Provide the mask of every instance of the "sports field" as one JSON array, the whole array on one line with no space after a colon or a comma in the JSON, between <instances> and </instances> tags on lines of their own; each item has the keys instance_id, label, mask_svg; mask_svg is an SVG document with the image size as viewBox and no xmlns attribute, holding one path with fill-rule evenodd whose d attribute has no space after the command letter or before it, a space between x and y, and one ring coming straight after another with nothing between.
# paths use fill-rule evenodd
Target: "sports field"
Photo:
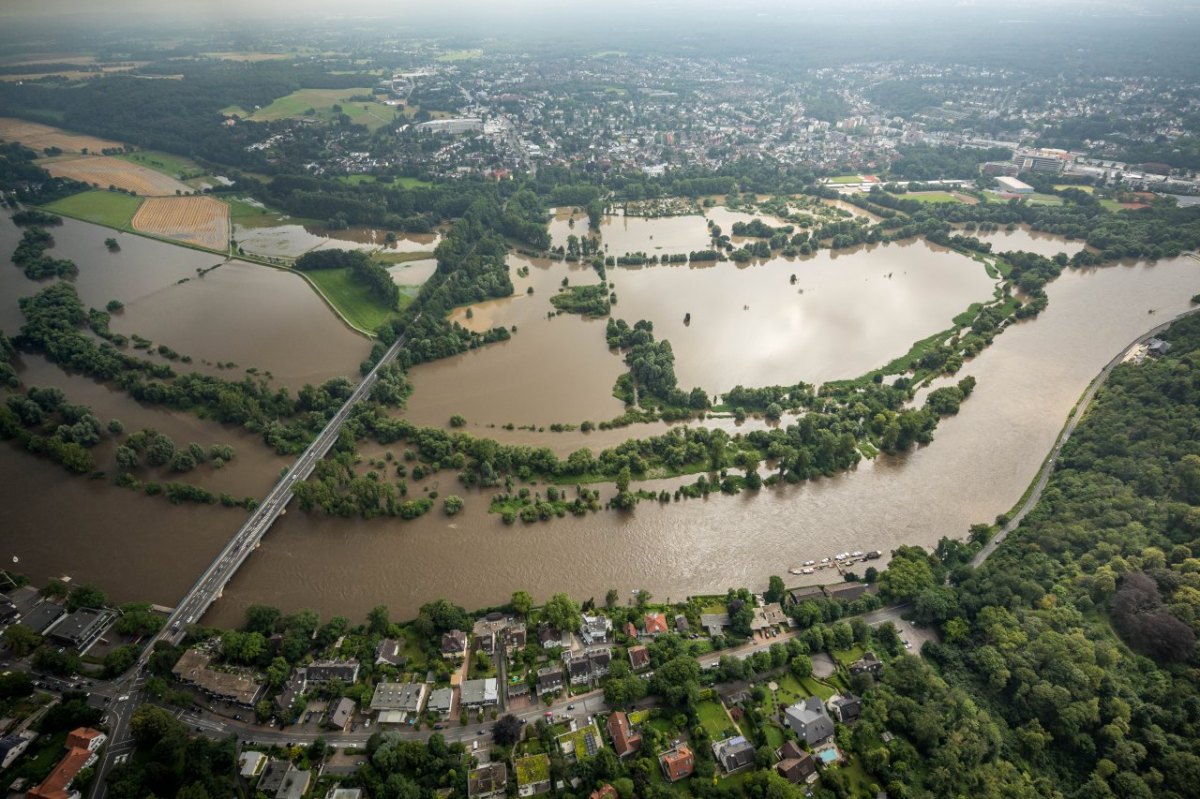
<instances>
[{"instance_id":1,"label":"sports field","mask_svg":"<svg viewBox=\"0 0 1200 799\"><path fill-rule=\"evenodd\" d=\"M102 188L111 186L133 192L140 196L175 196L179 192L190 193L191 187L159 171L113 156L96 157L86 156L69 160L49 162L44 165L51 175L77 180Z\"/></svg>"},{"instance_id":2,"label":"sports field","mask_svg":"<svg viewBox=\"0 0 1200 799\"><path fill-rule=\"evenodd\" d=\"M905 199L917 200L918 202L940 204L945 203L955 203L963 201L957 195L942 191L933 191L929 192L919 192L902 195Z\"/></svg>"},{"instance_id":3,"label":"sports field","mask_svg":"<svg viewBox=\"0 0 1200 799\"><path fill-rule=\"evenodd\" d=\"M145 200L134 215L132 221L133 228L139 231L177 240L214 250L224 250L228 247L230 234L229 207L224 203L211 197L200 196L196 197L174 197L152 198Z\"/></svg>"}]
</instances>

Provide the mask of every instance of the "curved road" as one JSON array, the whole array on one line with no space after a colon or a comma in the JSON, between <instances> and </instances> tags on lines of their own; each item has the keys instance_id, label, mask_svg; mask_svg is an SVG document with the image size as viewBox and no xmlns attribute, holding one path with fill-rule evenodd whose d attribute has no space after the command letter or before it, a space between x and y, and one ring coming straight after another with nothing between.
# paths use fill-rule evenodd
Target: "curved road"
<instances>
[{"instance_id":1,"label":"curved road","mask_svg":"<svg viewBox=\"0 0 1200 799\"><path fill-rule=\"evenodd\" d=\"M1052 474L1062 448L1068 441L1090 405L1099 389L1107 380L1114 368L1123 361L1130 349L1163 332L1181 318L1200 312L1199 307L1181 313L1141 335L1122 349L1093 380L1074 408L1038 474L1032 490L1013 516L996 535L991 538L972 560L972 568L978 568L1018 526L1039 500Z\"/></svg>"}]
</instances>

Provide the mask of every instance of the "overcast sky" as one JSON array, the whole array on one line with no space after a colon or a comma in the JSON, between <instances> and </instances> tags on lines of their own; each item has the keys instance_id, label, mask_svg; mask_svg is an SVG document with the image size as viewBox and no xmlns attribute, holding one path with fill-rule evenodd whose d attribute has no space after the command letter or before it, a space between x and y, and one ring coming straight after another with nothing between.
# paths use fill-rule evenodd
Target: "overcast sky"
<instances>
[{"instance_id":1,"label":"overcast sky","mask_svg":"<svg viewBox=\"0 0 1200 799\"><path fill-rule=\"evenodd\" d=\"M93 0L0 0L0 14L28 16L76 15L102 12L112 23L116 14L191 16L223 20L249 15L276 15L284 19L299 16L365 16L459 18L469 15L530 17L600 11L613 14L656 12L676 12L690 16L713 11L738 14L800 15L815 13L861 13L872 10L943 10L948 7L1010 11L1093 8L1117 12L1175 11L1200 7L1198 0L604 0L603 4L590 0L401 0L105 0L101 4Z\"/></svg>"}]
</instances>

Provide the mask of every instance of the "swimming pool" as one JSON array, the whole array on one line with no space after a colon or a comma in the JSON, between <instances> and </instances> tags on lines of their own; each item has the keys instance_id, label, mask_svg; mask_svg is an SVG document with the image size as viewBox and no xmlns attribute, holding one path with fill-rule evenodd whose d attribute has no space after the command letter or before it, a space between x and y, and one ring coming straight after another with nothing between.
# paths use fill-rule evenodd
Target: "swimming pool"
<instances>
[{"instance_id":1,"label":"swimming pool","mask_svg":"<svg viewBox=\"0 0 1200 799\"><path fill-rule=\"evenodd\" d=\"M818 757L823 763L827 765L835 763L839 760L839 752L835 749L831 748L823 750L818 753Z\"/></svg>"}]
</instances>

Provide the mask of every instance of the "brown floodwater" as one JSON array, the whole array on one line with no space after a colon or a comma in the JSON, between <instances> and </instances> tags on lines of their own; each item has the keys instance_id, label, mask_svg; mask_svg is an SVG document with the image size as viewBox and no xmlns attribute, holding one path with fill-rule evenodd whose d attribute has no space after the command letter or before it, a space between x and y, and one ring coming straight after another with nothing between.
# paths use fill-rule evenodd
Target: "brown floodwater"
<instances>
[{"instance_id":1,"label":"brown floodwater","mask_svg":"<svg viewBox=\"0 0 1200 799\"><path fill-rule=\"evenodd\" d=\"M602 512L587 518L508 527L487 511L487 494L463 491L449 472L421 482L426 489L463 494L468 507L451 519L436 511L415 522L331 520L292 511L279 521L209 615L216 624L238 622L247 603L262 602L358 617L382 601L402 618L430 599L445 596L470 608L501 601L520 586L542 599L561 589L581 598L642 587L661 599L746 585L757 587L799 562L846 550L891 549L903 543L931 546L943 535L962 536L971 523L989 520L1012 505L1025 490L1072 406L1090 379L1123 345L1158 321L1185 309L1200 286L1200 262L1184 259L1067 272L1048 287L1050 307L1036 320L1014 325L962 371L977 376L979 385L958 416L942 421L934 444L897 458L882 457L836 478L733 497L686 501L666 507L644 502L631 513ZM60 575L100 583L118 600L176 601L246 516L243 511L216 507L178 506L65 473L56 465L0 444L0 557L20 556L20 569L37 581ZM567 316L545 320L547 298L566 274L574 283L593 280L585 268L513 259L530 267L529 277L514 277L518 296L473 308L472 326L521 318L519 334L506 344L414 370L416 408L423 395L443 391L443 407L431 403L424 412L439 425L458 407L446 386L475 392L458 366L435 378L442 365L500 356L508 370L471 372L496 383L478 389L499 411L480 401L473 426L519 414L531 422L598 420L621 403L603 398L622 366L604 347L602 324ZM21 375L32 384L62 386L72 401L91 405L103 419L120 418L128 429L153 425L181 443L232 443L238 456L222 471L203 466L186 479L240 496L262 496L283 462L242 431L149 408L82 377L67 375L40 359L24 357ZM176 259L193 257L187 250L158 244L146 265L165 280L151 280L119 258L107 263L132 288L123 299L151 299L195 268L173 270ZM601 434L493 431L505 441L551 446L561 454L580 446L605 447L629 434L629 429ZM0 319L12 319L15 297L37 287L12 268L0 272ZM622 304L635 302L628 275L613 269ZM125 235L122 254L133 254L143 240ZM0 223L0 247L15 242L11 227ZM190 285L204 289L225 267ZM647 487L672 489L680 480L649 482ZM772 266L762 263L737 273L747 277ZM516 360L502 353L527 342ZM835 350L843 341L835 336L821 346ZM736 430L741 428L721 418L710 423ZM540 323L550 335L529 335ZM170 344L189 352L186 339Z\"/></svg>"},{"instance_id":2,"label":"brown floodwater","mask_svg":"<svg viewBox=\"0 0 1200 799\"><path fill-rule=\"evenodd\" d=\"M111 329L129 335L136 333L157 343L163 343L193 358L193 365L179 365L178 370L194 369L237 379L247 367L270 373L276 382L295 390L307 383L318 384L334 376L356 377L358 364L370 351L370 342L344 325L299 274L235 260L185 283L170 286L126 304L125 310L113 318ZM203 363L234 362L238 367L221 371Z\"/></svg>"},{"instance_id":3,"label":"brown floodwater","mask_svg":"<svg viewBox=\"0 0 1200 799\"><path fill-rule=\"evenodd\" d=\"M1030 482L1071 408L1088 383L1118 349L1162 319L1188 308L1190 296L1200 290L1200 262L1184 259L1068 272L1048 287L1050 306L1038 319L1013 326L963 370L980 381L958 416L941 421L934 444L900 457L883 457L835 478L734 497L717 496L663 506L644 502L629 514L605 512L586 518L508 527L486 511L486 496L460 490L451 474L439 475L437 490L462 494L468 501L464 512L451 520L436 511L412 524L383 519L349 522L291 513L277 524L210 614L214 623L236 623L248 603L264 601L290 609L305 607L357 617L381 601L402 618L433 597L448 597L470 608L496 603L521 587L544 599L556 591L599 598L611 586L623 594L640 587L661 598L765 584L769 574L785 574L790 565L848 550L890 550L901 544L932 546L943 536L963 537L971 523L990 520L1014 504ZM678 480L647 484L647 488L673 487Z\"/></svg>"},{"instance_id":4,"label":"brown floodwater","mask_svg":"<svg viewBox=\"0 0 1200 799\"><path fill-rule=\"evenodd\" d=\"M397 234L397 240L390 244L385 243L386 231L377 229L358 227L336 230L291 223L271 226L250 226L234 224L234 238L245 252L268 256L296 257L312 250L340 248L372 251L384 248L392 251L405 252L432 251L440 240L440 234Z\"/></svg>"},{"instance_id":5,"label":"brown floodwater","mask_svg":"<svg viewBox=\"0 0 1200 799\"><path fill-rule=\"evenodd\" d=\"M193 358L192 364L175 363L177 371L199 371L238 380L247 367L270 373L279 384L292 389L338 376L356 377L359 362L369 353L371 343L342 323L302 277L286 271L240 261L224 262L220 257L66 218L62 226L51 229L56 242L50 254L76 262L80 272L73 282L82 301L89 307L104 308L109 300L118 299L126 307L111 318L111 330L130 336L135 333ZM15 335L24 321L18 306L19 297L32 295L50 283L29 281L15 265L0 267L0 329ZM5 219L0 221L0 252L10 253L20 238L20 230ZM103 241L111 236L117 238L121 250L109 253ZM217 362L238 364L234 369L217 369Z\"/></svg>"},{"instance_id":6,"label":"brown floodwater","mask_svg":"<svg viewBox=\"0 0 1200 799\"><path fill-rule=\"evenodd\" d=\"M752 386L819 382L854 377L904 354L912 343L950 326L953 317L973 302L990 300L995 286L981 265L963 256L916 240L793 259L775 258L765 262L610 268L607 275L619 299L612 314L632 323L642 318L654 322L656 337L672 342L680 386L701 388L714 395L739 385ZM518 333L507 342L416 368L410 373L416 389L409 403L409 417L422 424L444 425L455 412L480 424L535 424L593 422L618 416L624 408L610 393L624 366L620 354L609 350L604 340L604 322L566 314L549 318L550 301L564 277L576 285L596 282L592 269L564 263L512 258L515 296L491 301L457 311L452 318L471 329L518 326ZM518 275L519 267L529 267L528 278ZM653 221L673 223L680 217Z\"/></svg>"},{"instance_id":7,"label":"brown floodwater","mask_svg":"<svg viewBox=\"0 0 1200 799\"><path fill-rule=\"evenodd\" d=\"M1061 236L1031 230L1026 226L1020 226L1011 231L1000 230L983 233L978 232L966 233L992 245L992 252L999 253L1013 251L1023 251L1032 252L1045 257L1052 257L1061 252L1070 256L1084 249L1085 243L1080 240L1068 240Z\"/></svg>"}]
</instances>

